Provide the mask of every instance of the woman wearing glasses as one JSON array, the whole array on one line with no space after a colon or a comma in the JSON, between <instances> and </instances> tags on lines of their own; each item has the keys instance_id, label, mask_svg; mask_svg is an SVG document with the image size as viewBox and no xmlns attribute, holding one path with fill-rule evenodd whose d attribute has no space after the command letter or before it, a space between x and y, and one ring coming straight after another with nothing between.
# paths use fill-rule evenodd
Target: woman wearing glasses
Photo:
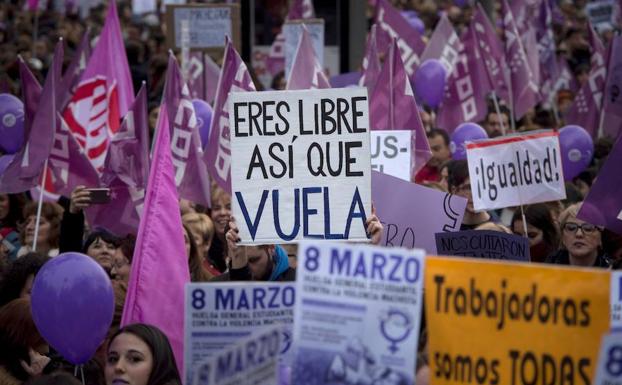
<instances>
[{"instance_id":1,"label":"woman wearing glasses","mask_svg":"<svg viewBox=\"0 0 622 385\"><path fill-rule=\"evenodd\" d=\"M546 261L550 263L589 267L597 267L608 268L610 264L610 258L604 253L602 245L602 234L603 228L586 222L576 217L581 207L581 202L570 206L563 211L559 216L559 220L561 231L561 246L557 253L550 256Z\"/></svg>"}]
</instances>

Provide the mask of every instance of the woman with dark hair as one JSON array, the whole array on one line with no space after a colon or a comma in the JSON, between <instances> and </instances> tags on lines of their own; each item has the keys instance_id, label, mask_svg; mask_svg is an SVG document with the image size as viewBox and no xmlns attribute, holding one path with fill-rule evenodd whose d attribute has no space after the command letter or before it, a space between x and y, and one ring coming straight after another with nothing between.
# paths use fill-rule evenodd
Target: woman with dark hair
<instances>
[{"instance_id":1,"label":"woman with dark hair","mask_svg":"<svg viewBox=\"0 0 622 385\"><path fill-rule=\"evenodd\" d=\"M539 203L530 205L524 208L525 217L527 224L527 236L529 241L530 251L530 258L532 262L544 262L547 257L557 250L559 243L559 232L552 214L548 206L543 203ZM514 234L524 236L524 226L520 210L516 210L513 216L511 228Z\"/></svg>"},{"instance_id":2,"label":"woman with dark hair","mask_svg":"<svg viewBox=\"0 0 622 385\"><path fill-rule=\"evenodd\" d=\"M58 204L50 202L43 202L42 206L37 239L36 251L42 254L52 257L59 254L59 248L60 224L63 212L63 208ZM23 212L23 216L25 220L24 226L21 232L20 239L22 246L18 253L18 258L31 251L34 238L36 224L37 202L32 201L25 205Z\"/></svg>"},{"instance_id":3,"label":"woman with dark hair","mask_svg":"<svg viewBox=\"0 0 622 385\"><path fill-rule=\"evenodd\" d=\"M9 267L6 273L0 281L0 307L15 299L20 298L29 298L35 276L41 268L50 258L37 253L31 252L13 262Z\"/></svg>"},{"instance_id":4,"label":"woman with dark hair","mask_svg":"<svg viewBox=\"0 0 622 385\"><path fill-rule=\"evenodd\" d=\"M9 261L16 260L17 253L21 246L18 226L22 221L22 212L25 201L22 194L0 194L0 258L7 256Z\"/></svg>"},{"instance_id":5,"label":"woman with dark hair","mask_svg":"<svg viewBox=\"0 0 622 385\"><path fill-rule=\"evenodd\" d=\"M110 275L113 267L116 251L120 243L120 239L118 237L104 229L96 229L89 234L84 243L82 250L82 252L92 258Z\"/></svg>"},{"instance_id":6,"label":"woman with dark hair","mask_svg":"<svg viewBox=\"0 0 622 385\"><path fill-rule=\"evenodd\" d=\"M489 222L493 222L491 215L485 211L476 211L474 207L471 188L471 183L469 175L468 164L466 160L452 160L447 164L448 174L448 191L452 194L460 196L467 199L467 204L463 218L462 224L460 230L472 230L485 223Z\"/></svg>"},{"instance_id":7,"label":"woman with dark hair","mask_svg":"<svg viewBox=\"0 0 622 385\"><path fill-rule=\"evenodd\" d=\"M122 328L112 336L108 347L105 371L107 385L122 383L129 385L181 385L181 381L173 352L168 339L164 333L154 326L143 324L131 324Z\"/></svg>"},{"instance_id":8,"label":"woman with dark hair","mask_svg":"<svg viewBox=\"0 0 622 385\"><path fill-rule=\"evenodd\" d=\"M0 308L0 384L21 384L25 381L42 373L44 369L51 360L43 355L48 353L49 347L38 331L33 320L30 305L30 300L20 298L12 301Z\"/></svg>"}]
</instances>

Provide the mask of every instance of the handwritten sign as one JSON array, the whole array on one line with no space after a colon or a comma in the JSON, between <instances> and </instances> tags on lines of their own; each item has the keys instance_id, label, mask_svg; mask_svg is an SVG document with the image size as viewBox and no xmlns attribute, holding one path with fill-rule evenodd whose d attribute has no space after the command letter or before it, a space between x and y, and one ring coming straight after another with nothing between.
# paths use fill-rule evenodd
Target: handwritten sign
<instances>
[{"instance_id":1,"label":"handwritten sign","mask_svg":"<svg viewBox=\"0 0 622 385\"><path fill-rule=\"evenodd\" d=\"M399 178L410 182L411 158L411 136L414 132L410 130L402 130L380 131L371 131L371 161L373 170Z\"/></svg>"},{"instance_id":2,"label":"handwritten sign","mask_svg":"<svg viewBox=\"0 0 622 385\"><path fill-rule=\"evenodd\" d=\"M437 254L441 255L458 256L465 256L489 259L499 259L521 261L529 261L529 243L527 238L497 231L483 230L469 230L467 231L435 233L437 250Z\"/></svg>"},{"instance_id":3,"label":"handwritten sign","mask_svg":"<svg viewBox=\"0 0 622 385\"><path fill-rule=\"evenodd\" d=\"M363 87L349 89L232 93L230 114L231 144L232 209L238 223L242 244L290 243L305 238L367 240L365 221L371 212L371 178L369 136L369 120L367 90Z\"/></svg>"}]
</instances>

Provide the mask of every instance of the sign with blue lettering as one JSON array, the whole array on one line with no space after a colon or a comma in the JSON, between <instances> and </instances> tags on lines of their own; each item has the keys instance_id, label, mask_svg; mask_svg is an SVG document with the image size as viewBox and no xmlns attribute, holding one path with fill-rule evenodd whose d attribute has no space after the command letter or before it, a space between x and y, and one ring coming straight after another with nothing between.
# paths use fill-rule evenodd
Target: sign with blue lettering
<instances>
[{"instance_id":1,"label":"sign with blue lettering","mask_svg":"<svg viewBox=\"0 0 622 385\"><path fill-rule=\"evenodd\" d=\"M381 248L358 244L352 245L333 243L313 243L304 241L299 244L297 279L297 292L294 321L295 360L292 370L292 383L300 385L347 384L414 384L415 363L422 308L423 277L425 260L423 249Z\"/></svg>"},{"instance_id":2,"label":"sign with blue lettering","mask_svg":"<svg viewBox=\"0 0 622 385\"><path fill-rule=\"evenodd\" d=\"M280 328L272 326L267 328L260 328L250 336L242 339L205 360L196 366L191 385L274 385L279 383L279 361L280 343L282 336Z\"/></svg>"},{"instance_id":3,"label":"sign with blue lettering","mask_svg":"<svg viewBox=\"0 0 622 385\"><path fill-rule=\"evenodd\" d=\"M622 333L617 332L603 336L600 349L595 378L592 384L597 385L622 385Z\"/></svg>"},{"instance_id":4,"label":"sign with blue lettering","mask_svg":"<svg viewBox=\"0 0 622 385\"><path fill-rule=\"evenodd\" d=\"M610 328L613 330L622 331L622 271L611 271L610 290L610 316L611 324Z\"/></svg>"},{"instance_id":5,"label":"sign with blue lettering","mask_svg":"<svg viewBox=\"0 0 622 385\"><path fill-rule=\"evenodd\" d=\"M450 232L440 232L435 234L437 251L437 255L459 256L520 261L529 262L529 242L527 238L512 234L507 234L499 231L481 230L466 230L468 231Z\"/></svg>"},{"instance_id":6,"label":"sign with blue lettering","mask_svg":"<svg viewBox=\"0 0 622 385\"><path fill-rule=\"evenodd\" d=\"M186 285L185 300L184 356L186 384L193 384L192 372L196 364L232 345L263 327L278 326L281 331L281 359L286 365L291 361L290 353L295 295L295 283L267 282L211 282L209 283L191 283Z\"/></svg>"},{"instance_id":7,"label":"sign with blue lettering","mask_svg":"<svg viewBox=\"0 0 622 385\"><path fill-rule=\"evenodd\" d=\"M367 241L365 220L371 215L371 176L368 98L366 88L356 88L291 91L231 93L230 100L232 210L238 225L241 244L259 244L292 243L302 239L339 239Z\"/></svg>"}]
</instances>

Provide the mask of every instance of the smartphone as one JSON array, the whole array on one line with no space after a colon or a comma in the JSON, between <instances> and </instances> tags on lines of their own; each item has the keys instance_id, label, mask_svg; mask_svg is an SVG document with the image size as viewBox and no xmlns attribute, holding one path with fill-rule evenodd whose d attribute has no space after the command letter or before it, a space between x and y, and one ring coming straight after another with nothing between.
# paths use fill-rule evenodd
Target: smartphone
<instances>
[{"instance_id":1,"label":"smartphone","mask_svg":"<svg viewBox=\"0 0 622 385\"><path fill-rule=\"evenodd\" d=\"M111 202L111 196L109 188L90 188L85 190L89 192L90 198L90 204L105 204Z\"/></svg>"}]
</instances>

